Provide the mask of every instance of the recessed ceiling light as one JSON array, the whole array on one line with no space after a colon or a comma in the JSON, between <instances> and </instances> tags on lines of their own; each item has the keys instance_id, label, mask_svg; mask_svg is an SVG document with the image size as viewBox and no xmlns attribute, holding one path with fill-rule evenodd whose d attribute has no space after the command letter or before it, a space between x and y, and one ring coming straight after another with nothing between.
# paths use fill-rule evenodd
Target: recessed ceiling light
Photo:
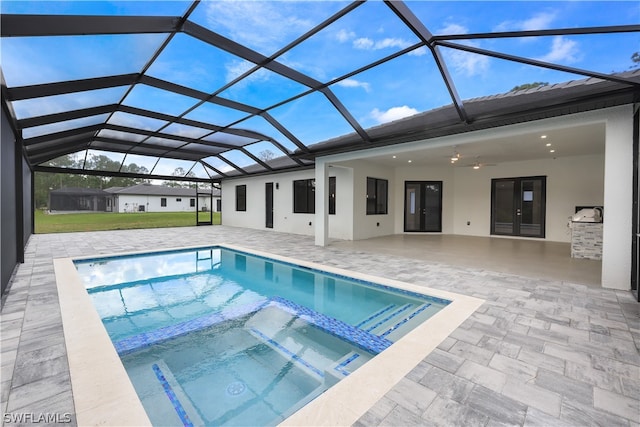
<instances>
[{"instance_id":1,"label":"recessed ceiling light","mask_svg":"<svg viewBox=\"0 0 640 427\"><path fill-rule=\"evenodd\" d=\"M547 135L541 135L540 139L541 138L542 139L546 139L547 137Z\"/></svg>"},{"instance_id":2,"label":"recessed ceiling light","mask_svg":"<svg viewBox=\"0 0 640 427\"><path fill-rule=\"evenodd\" d=\"M394 159L398 157L395 155L392 156L393 160Z\"/></svg>"},{"instance_id":3,"label":"recessed ceiling light","mask_svg":"<svg viewBox=\"0 0 640 427\"><path fill-rule=\"evenodd\" d=\"M549 147L553 144L550 143L547 143L546 146Z\"/></svg>"},{"instance_id":4,"label":"recessed ceiling light","mask_svg":"<svg viewBox=\"0 0 640 427\"><path fill-rule=\"evenodd\" d=\"M473 166L473 169L477 169L476 170L480 168L480 165L477 165L477 164Z\"/></svg>"},{"instance_id":5,"label":"recessed ceiling light","mask_svg":"<svg viewBox=\"0 0 640 427\"><path fill-rule=\"evenodd\" d=\"M556 150L552 149L551 148L550 153L554 153L555 151Z\"/></svg>"},{"instance_id":6,"label":"recessed ceiling light","mask_svg":"<svg viewBox=\"0 0 640 427\"><path fill-rule=\"evenodd\" d=\"M408 163L411 163L412 161L413 160L408 160Z\"/></svg>"}]
</instances>

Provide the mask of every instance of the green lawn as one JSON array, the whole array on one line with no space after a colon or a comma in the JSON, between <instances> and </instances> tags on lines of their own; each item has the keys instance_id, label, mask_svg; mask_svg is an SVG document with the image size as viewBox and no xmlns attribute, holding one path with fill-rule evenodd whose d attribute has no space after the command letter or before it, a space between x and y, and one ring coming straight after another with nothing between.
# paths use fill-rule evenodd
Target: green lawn
<instances>
[{"instance_id":1,"label":"green lawn","mask_svg":"<svg viewBox=\"0 0 640 427\"><path fill-rule=\"evenodd\" d=\"M49 214L37 209L35 215L35 233L52 233L86 231L112 230L146 228L155 228L189 226L196 225L195 212L147 213L111 213L97 212L58 214ZM220 212L213 212L213 224L221 224ZM210 212L199 212L200 221L208 221Z\"/></svg>"}]
</instances>

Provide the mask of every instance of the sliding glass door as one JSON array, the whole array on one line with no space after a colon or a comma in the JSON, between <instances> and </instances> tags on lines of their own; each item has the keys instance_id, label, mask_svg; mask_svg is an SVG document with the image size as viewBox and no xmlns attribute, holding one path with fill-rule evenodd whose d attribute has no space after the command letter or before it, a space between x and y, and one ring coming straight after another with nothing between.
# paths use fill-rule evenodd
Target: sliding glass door
<instances>
[{"instance_id":1,"label":"sliding glass door","mask_svg":"<svg viewBox=\"0 0 640 427\"><path fill-rule=\"evenodd\" d=\"M545 238L546 183L546 177L536 177L506 178L492 180L491 207L491 234L502 235Z\"/></svg>"}]
</instances>

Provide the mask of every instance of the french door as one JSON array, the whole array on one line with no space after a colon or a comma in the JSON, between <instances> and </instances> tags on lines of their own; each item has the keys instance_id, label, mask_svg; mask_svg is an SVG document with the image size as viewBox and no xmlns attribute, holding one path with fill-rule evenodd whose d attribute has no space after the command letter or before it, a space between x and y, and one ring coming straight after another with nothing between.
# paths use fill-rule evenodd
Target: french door
<instances>
[{"instance_id":1,"label":"french door","mask_svg":"<svg viewBox=\"0 0 640 427\"><path fill-rule=\"evenodd\" d=\"M491 206L491 235L502 235L545 238L546 183L546 176L537 177L527 177L492 179Z\"/></svg>"},{"instance_id":2,"label":"french door","mask_svg":"<svg viewBox=\"0 0 640 427\"><path fill-rule=\"evenodd\" d=\"M273 182L269 182L265 184L265 211L266 215L265 222L265 228L273 228L273 211L274 207L273 198Z\"/></svg>"},{"instance_id":3,"label":"french door","mask_svg":"<svg viewBox=\"0 0 640 427\"><path fill-rule=\"evenodd\" d=\"M442 232L442 181L405 181L405 213L404 230L407 232Z\"/></svg>"}]
</instances>

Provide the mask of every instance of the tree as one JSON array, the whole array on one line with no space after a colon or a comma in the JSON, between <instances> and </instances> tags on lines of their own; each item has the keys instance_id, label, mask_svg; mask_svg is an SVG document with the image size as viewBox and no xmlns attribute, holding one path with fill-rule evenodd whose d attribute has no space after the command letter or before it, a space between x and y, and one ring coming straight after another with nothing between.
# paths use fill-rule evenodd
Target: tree
<instances>
[{"instance_id":1,"label":"tree","mask_svg":"<svg viewBox=\"0 0 640 427\"><path fill-rule=\"evenodd\" d=\"M181 177L196 177L195 173L192 171L187 172L183 167L177 167L172 174L172 176L183 178ZM168 187L189 188L191 185L187 182L183 182L176 180L171 180L169 181L164 181L162 185Z\"/></svg>"},{"instance_id":2,"label":"tree","mask_svg":"<svg viewBox=\"0 0 640 427\"><path fill-rule=\"evenodd\" d=\"M514 92L517 91L530 89L540 87L548 86L550 84L547 82L535 82L531 83L528 83L519 85L512 88L510 92Z\"/></svg>"},{"instance_id":3,"label":"tree","mask_svg":"<svg viewBox=\"0 0 640 427\"><path fill-rule=\"evenodd\" d=\"M266 162L273 159L275 157L275 153L274 153L270 150L267 149L262 151L258 154L258 158L261 160Z\"/></svg>"},{"instance_id":4,"label":"tree","mask_svg":"<svg viewBox=\"0 0 640 427\"><path fill-rule=\"evenodd\" d=\"M67 187L90 188L104 189L110 187L126 187L150 181L143 177L138 178L97 176L78 174L35 172L34 177L34 201L36 208L48 207L49 191ZM94 170L109 172L124 172L144 175L149 173L148 168L132 163L121 167L121 162L115 161L104 155L91 156L86 159L86 165L84 158L77 159L71 154L48 161L45 165L62 169L67 168Z\"/></svg>"},{"instance_id":5,"label":"tree","mask_svg":"<svg viewBox=\"0 0 640 427\"><path fill-rule=\"evenodd\" d=\"M640 67L640 53L638 50L631 55L632 66L631 64L630 69L635 69Z\"/></svg>"}]
</instances>

